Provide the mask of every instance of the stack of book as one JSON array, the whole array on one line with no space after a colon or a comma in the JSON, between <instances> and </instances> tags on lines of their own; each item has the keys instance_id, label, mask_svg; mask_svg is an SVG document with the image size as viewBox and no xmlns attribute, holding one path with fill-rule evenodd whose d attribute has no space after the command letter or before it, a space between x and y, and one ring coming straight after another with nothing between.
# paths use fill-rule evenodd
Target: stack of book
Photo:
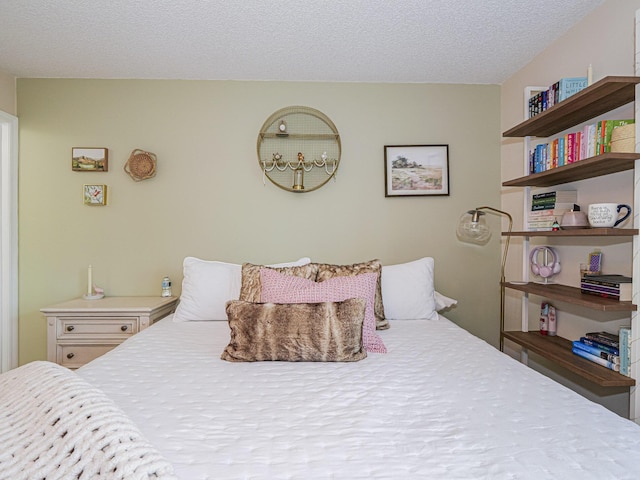
<instances>
[{"instance_id":1,"label":"stack of book","mask_svg":"<svg viewBox=\"0 0 640 480\"><path fill-rule=\"evenodd\" d=\"M562 215L567 212L578 208L575 204L577 201L577 191L573 190L567 190L563 191L554 191L532 194L531 207L527 220L527 229L531 231L551 231L554 222L560 222Z\"/></svg>"},{"instance_id":2,"label":"stack of book","mask_svg":"<svg viewBox=\"0 0 640 480\"><path fill-rule=\"evenodd\" d=\"M573 341L572 352L577 355L588 360L603 366L611 370L619 372L621 360L619 346L619 336L606 332L590 332L577 341Z\"/></svg>"},{"instance_id":3,"label":"stack of book","mask_svg":"<svg viewBox=\"0 0 640 480\"><path fill-rule=\"evenodd\" d=\"M540 92L532 96L529 100L529 117L532 117L544 111L562 101L577 93L588 86L588 77L575 77L573 78L563 78L553 84L546 90Z\"/></svg>"},{"instance_id":4,"label":"stack of book","mask_svg":"<svg viewBox=\"0 0 640 480\"><path fill-rule=\"evenodd\" d=\"M592 124L585 125L582 130L567 133L547 143L537 144L529 153L529 169L532 174L567 165L588 158L607 153L611 151L611 142L613 130L618 127L635 123L634 119L623 119L619 120L605 119Z\"/></svg>"},{"instance_id":5,"label":"stack of book","mask_svg":"<svg viewBox=\"0 0 640 480\"><path fill-rule=\"evenodd\" d=\"M620 301L632 301L632 281L631 277L616 274L602 275L585 275L581 277L581 293L619 300Z\"/></svg>"}]
</instances>

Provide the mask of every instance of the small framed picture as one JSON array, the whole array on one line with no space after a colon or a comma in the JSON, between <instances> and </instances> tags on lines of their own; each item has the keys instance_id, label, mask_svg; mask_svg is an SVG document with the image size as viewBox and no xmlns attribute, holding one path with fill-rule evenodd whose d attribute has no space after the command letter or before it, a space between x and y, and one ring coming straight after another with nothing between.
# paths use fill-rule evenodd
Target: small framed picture
<instances>
[{"instance_id":1,"label":"small framed picture","mask_svg":"<svg viewBox=\"0 0 640 480\"><path fill-rule=\"evenodd\" d=\"M83 186L83 200L85 205L96 206L103 206L107 204L107 185L99 184L87 184Z\"/></svg>"},{"instance_id":2,"label":"small framed picture","mask_svg":"<svg viewBox=\"0 0 640 480\"><path fill-rule=\"evenodd\" d=\"M385 197L402 196L449 195L448 145L393 145L384 147L385 177Z\"/></svg>"},{"instance_id":3,"label":"small framed picture","mask_svg":"<svg viewBox=\"0 0 640 480\"><path fill-rule=\"evenodd\" d=\"M103 172L108 172L108 148L84 147L72 147L72 170L75 171Z\"/></svg>"}]
</instances>

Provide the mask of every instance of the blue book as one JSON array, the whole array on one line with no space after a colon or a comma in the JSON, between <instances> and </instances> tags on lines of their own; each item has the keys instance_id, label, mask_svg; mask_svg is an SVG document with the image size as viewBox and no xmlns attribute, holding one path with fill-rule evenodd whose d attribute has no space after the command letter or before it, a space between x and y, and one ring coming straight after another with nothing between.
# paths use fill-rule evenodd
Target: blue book
<instances>
[{"instance_id":1,"label":"blue book","mask_svg":"<svg viewBox=\"0 0 640 480\"><path fill-rule=\"evenodd\" d=\"M619 348L607 345L585 337L581 337L580 342L590 346L594 346L606 352L616 355L620 355Z\"/></svg>"},{"instance_id":2,"label":"blue book","mask_svg":"<svg viewBox=\"0 0 640 480\"><path fill-rule=\"evenodd\" d=\"M559 88L558 97L559 101L562 101L577 93L588 86L588 81L587 77L574 77L572 78L564 78L559 81Z\"/></svg>"},{"instance_id":3,"label":"blue book","mask_svg":"<svg viewBox=\"0 0 640 480\"><path fill-rule=\"evenodd\" d=\"M599 364L611 370L615 371L619 371L620 364L615 364L599 357L591 354L579 348L573 347L572 350L573 353L592 362Z\"/></svg>"},{"instance_id":4,"label":"blue book","mask_svg":"<svg viewBox=\"0 0 640 480\"><path fill-rule=\"evenodd\" d=\"M622 327L619 329L620 345L620 373L626 376L630 376L630 341L631 329L628 327Z\"/></svg>"},{"instance_id":5,"label":"blue book","mask_svg":"<svg viewBox=\"0 0 640 480\"><path fill-rule=\"evenodd\" d=\"M583 343L579 341L573 341L573 347L578 348L613 363L620 364L621 362L621 357L604 351L594 346L588 345Z\"/></svg>"},{"instance_id":6,"label":"blue book","mask_svg":"<svg viewBox=\"0 0 640 480\"><path fill-rule=\"evenodd\" d=\"M544 144L537 144L535 151L535 173L539 173L546 170L546 162L544 156Z\"/></svg>"}]
</instances>

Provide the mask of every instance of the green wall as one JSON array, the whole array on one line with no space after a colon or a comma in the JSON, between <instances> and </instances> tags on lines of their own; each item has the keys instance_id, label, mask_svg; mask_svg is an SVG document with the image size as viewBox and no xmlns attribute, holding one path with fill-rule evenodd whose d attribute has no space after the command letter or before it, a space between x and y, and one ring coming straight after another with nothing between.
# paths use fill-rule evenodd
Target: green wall
<instances>
[{"instance_id":1,"label":"green wall","mask_svg":"<svg viewBox=\"0 0 640 480\"><path fill-rule=\"evenodd\" d=\"M436 289L461 301L448 317L497 346L498 337L500 237L496 235L485 249L457 242L454 229L461 211L480 205L500 205L500 91L497 85L457 85L116 80L19 79L17 88L20 125L19 258L20 280L20 363L46 358L46 325L39 308L84 294L87 265L92 264L96 283L110 295L159 295L161 278L167 274L174 280L175 294L180 292L182 260L187 255L233 262L278 262L308 256L317 261L349 263L377 258L387 265L432 255L436 261ZM286 192L263 180L256 156L257 132L272 112L290 105L305 105L326 113L336 125L342 138L342 157L337 180L312 193L300 194ZM437 197L384 198L383 145L449 144L451 196ZM105 173L71 171L71 147L108 147L109 171ZM132 150L139 148L158 155L157 177L136 183L122 169ZM89 207L82 203L82 185L88 183L108 184L109 206Z\"/></svg>"}]
</instances>

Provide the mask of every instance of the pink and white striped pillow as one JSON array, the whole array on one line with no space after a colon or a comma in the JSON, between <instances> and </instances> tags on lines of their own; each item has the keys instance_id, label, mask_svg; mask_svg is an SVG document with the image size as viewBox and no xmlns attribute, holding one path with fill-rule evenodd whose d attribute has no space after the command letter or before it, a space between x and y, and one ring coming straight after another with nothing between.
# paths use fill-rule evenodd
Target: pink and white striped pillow
<instances>
[{"instance_id":1,"label":"pink and white striped pillow","mask_svg":"<svg viewBox=\"0 0 640 480\"><path fill-rule=\"evenodd\" d=\"M306 303L337 302L355 298L365 299L366 303L362 337L366 352L387 353L386 347L376 332L376 322L374 312L374 303L378 273L367 273L349 277L345 276L336 277L320 282L298 277L283 274L271 269L264 268L260 270L262 288L261 299L262 303Z\"/></svg>"}]
</instances>

